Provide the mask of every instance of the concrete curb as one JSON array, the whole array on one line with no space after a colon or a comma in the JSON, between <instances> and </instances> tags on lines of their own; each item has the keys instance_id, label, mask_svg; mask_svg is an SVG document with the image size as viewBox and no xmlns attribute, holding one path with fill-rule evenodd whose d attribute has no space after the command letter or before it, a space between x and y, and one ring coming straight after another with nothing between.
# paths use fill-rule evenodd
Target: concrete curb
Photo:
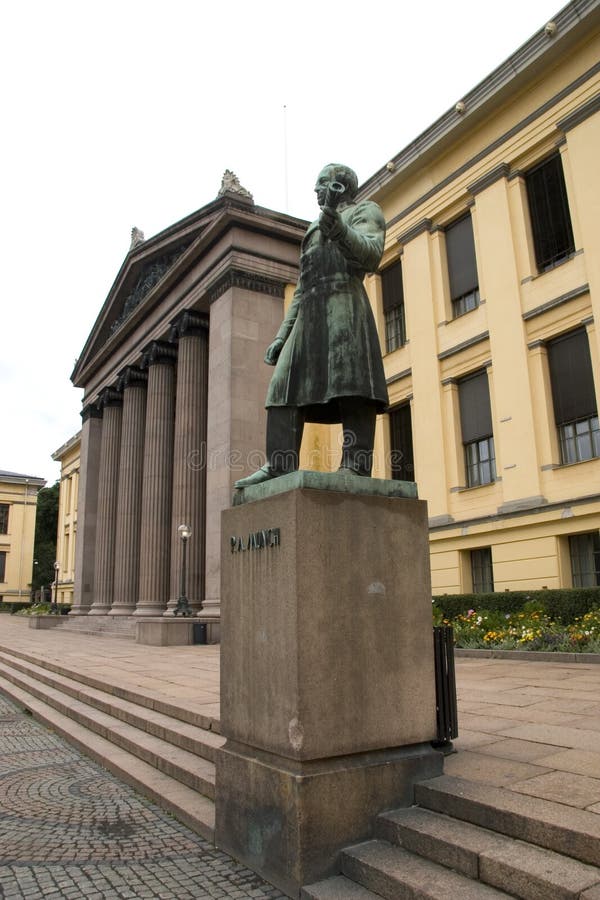
<instances>
[{"instance_id":1,"label":"concrete curb","mask_svg":"<svg viewBox=\"0 0 600 900\"><path fill-rule=\"evenodd\" d=\"M522 650L481 649L454 648L455 657L474 658L507 659L523 661L588 663L600 664L600 654L593 653L528 651Z\"/></svg>"}]
</instances>

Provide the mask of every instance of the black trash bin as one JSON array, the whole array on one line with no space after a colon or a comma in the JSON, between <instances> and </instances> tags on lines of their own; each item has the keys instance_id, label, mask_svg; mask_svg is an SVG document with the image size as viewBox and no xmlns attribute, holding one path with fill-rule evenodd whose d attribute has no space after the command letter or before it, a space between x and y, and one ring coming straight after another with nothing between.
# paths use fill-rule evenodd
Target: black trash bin
<instances>
[{"instance_id":1,"label":"black trash bin","mask_svg":"<svg viewBox=\"0 0 600 900\"><path fill-rule=\"evenodd\" d=\"M433 626L435 667L437 725L437 740L433 745L450 752L452 748L452 740L458 737L458 719L455 672L453 626Z\"/></svg>"},{"instance_id":2,"label":"black trash bin","mask_svg":"<svg viewBox=\"0 0 600 900\"><path fill-rule=\"evenodd\" d=\"M207 627L206 623L193 623L193 644L207 644Z\"/></svg>"}]
</instances>

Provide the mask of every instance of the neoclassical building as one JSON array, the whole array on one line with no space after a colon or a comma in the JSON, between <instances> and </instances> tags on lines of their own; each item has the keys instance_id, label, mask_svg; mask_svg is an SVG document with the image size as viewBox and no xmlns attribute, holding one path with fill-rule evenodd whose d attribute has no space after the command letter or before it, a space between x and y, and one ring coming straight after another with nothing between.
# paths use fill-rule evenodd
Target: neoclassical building
<instances>
[{"instance_id":1,"label":"neoclassical building","mask_svg":"<svg viewBox=\"0 0 600 900\"><path fill-rule=\"evenodd\" d=\"M219 616L220 511L230 505L234 481L263 460L265 422L264 400L271 371L263 362L264 351L281 323L285 297L296 281L300 244L308 223L258 206L232 173L226 172L218 199L148 240L134 228L131 246L72 373L73 384L84 389L82 420L73 614L95 616L170 616L179 596L183 549L177 528L186 524L192 531L188 542L186 592L192 609Z\"/></svg>"},{"instance_id":2,"label":"neoclassical building","mask_svg":"<svg viewBox=\"0 0 600 900\"><path fill-rule=\"evenodd\" d=\"M77 514L79 483L81 436L79 431L52 454L52 459L60 463L61 467L59 493L58 523L57 528L56 561L59 565L58 573L57 596L59 604L72 604L73 600L75 573L75 552L77 532Z\"/></svg>"}]
</instances>

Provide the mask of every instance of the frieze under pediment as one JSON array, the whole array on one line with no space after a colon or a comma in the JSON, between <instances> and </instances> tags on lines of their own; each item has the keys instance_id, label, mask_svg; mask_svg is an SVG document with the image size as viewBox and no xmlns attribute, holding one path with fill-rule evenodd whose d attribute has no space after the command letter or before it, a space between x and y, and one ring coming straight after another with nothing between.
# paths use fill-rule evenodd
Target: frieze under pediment
<instances>
[{"instance_id":1,"label":"frieze under pediment","mask_svg":"<svg viewBox=\"0 0 600 900\"><path fill-rule=\"evenodd\" d=\"M110 326L110 333L114 334L124 323L152 289L157 286L167 273L193 242L195 237L191 237L157 258L156 257L144 264L132 288L123 301L120 312Z\"/></svg>"}]
</instances>

